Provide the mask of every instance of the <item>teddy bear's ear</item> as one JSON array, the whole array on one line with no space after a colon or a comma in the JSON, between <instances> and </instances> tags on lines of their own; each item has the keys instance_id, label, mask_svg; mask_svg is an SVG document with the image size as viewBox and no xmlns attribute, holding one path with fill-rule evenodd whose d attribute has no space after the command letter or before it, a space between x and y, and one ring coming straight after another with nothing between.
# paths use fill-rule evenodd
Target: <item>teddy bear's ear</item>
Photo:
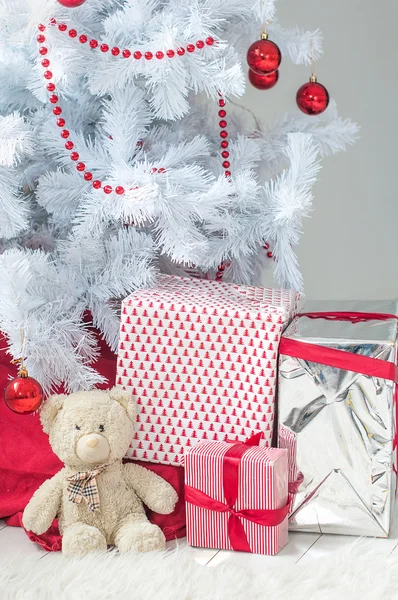
<instances>
[{"instance_id":1,"label":"teddy bear's ear","mask_svg":"<svg viewBox=\"0 0 398 600\"><path fill-rule=\"evenodd\" d=\"M65 400L67 396L63 395L53 395L48 398L44 403L40 411L40 418L44 432L48 434L50 433L51 427L58 413L62 409Z\"/></svg>"},{"instance_id":2,"label":"teddy bear's ear","mask_svg":"<svg viewBox=\"0 0 398 600\"><path fill-rule=\"evenodd\" d=\"M130 420L135 424L136 416L136 404L134 399L131 393L124 390L120 387L115 387L109 390L109 397L113 400L119 402L125 409Z\"/></svg>"}]
</instances>

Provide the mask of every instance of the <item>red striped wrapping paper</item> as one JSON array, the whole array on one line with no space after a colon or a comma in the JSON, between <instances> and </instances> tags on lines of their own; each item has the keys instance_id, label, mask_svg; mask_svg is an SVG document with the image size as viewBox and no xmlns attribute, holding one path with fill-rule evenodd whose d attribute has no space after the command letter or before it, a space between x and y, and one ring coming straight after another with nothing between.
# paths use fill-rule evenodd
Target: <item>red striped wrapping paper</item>
<instances>
[{"instance_id":1,"label":"red striped wrapping paper","mask_svg":"<svg viewBox=\"0 0 398 600\"><path fill-rule=\"evenodd\" d=\"M299 295L292 291L233 285L228 283L160 275L156 288L139 290L123 300L116 383L131 391L137 399L138 411L136 434L128 453L128 458L178 465L185 448L202 441L246 440L253 432L263 432L267 446L271 444L273 428L278 345L283 330L296 313Z\"/></svg>"},{"instance_id":2,"label":"red striped wrapping paper","mask_svg":"<svg viewBox=\"0 0 398 600\"><path fill-rule=\"evenodd\" d=\"M281 449L252 446L246 452L241 459L239 467L238 494L234 511L280 509L286 506L288 495L288 459L286 449ZM223 478L224 457L233 444L222 442L210 442L199 444L185 453L184 461L185 467L185 485L200 491L218 502L226 504L224 493ZM233 550L228 534L228 524L230 513L208 510L187 502L186 509L188 543L192 546L208 548ZM241 520L251 552L258 554L274 555L284 547L288 540L288 520L287 515L281 524L273 527L265 527L241 517Z\"/></svg>"},{"instance_id":3,"label":"red striped wrapping paper","mask_svg":"<svg viewBox=\"0 0 398 600\"><path fill-rule=\"evenodd\" d=\"M297 434L280 424L279 431L279 435L278 446L287 450L288 455L289 491L289 514L290 514L294 499L299 486L302 482L304 477L297 467L296 457L297 451Z\"/></svg>"}]
</instances>

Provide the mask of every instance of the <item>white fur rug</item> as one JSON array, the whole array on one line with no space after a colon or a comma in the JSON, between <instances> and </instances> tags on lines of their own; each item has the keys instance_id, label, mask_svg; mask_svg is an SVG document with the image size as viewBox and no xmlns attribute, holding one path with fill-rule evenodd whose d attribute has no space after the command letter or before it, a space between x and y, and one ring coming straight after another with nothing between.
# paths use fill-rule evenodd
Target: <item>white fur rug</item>
<instances>
[{"instance_id":1,"label":"white fur rug","mask_svg":"<svg viewBox=\"0 0 398 600\"><path fill-rule=\"evenodd\" d=\"M386 558L372 552L372 540L362 540L340 552L310 563L293 565L289 568L284 564L278 567L278 562L268 564L261 575L232 566L203 567L179 551L162 553L119 555L114 552L86 557L78 560L66 560L59 554L42 559L25 561L18 559L0 564L0 600L169 600L380 600L396 600L398 596L398 558Z\"/></svg>"}]
</instances>

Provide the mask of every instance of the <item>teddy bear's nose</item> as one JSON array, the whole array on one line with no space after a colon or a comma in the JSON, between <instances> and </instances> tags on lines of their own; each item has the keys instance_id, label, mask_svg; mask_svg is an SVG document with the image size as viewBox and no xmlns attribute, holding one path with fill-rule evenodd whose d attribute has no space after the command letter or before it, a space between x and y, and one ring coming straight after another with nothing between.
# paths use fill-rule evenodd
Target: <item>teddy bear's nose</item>
<instances>
[{"instance_id":1,"label":"teddy bear's nose","mask_svg":"<svg viewBox=\"0 0 398 600\"><path fill-rule=\"evenodd\" d=\"M88 437L87 441L86 439L86 444L91 448L97 447L98 441L97 437L93 436L90 437Z\"/></svg>"}]
</instances>

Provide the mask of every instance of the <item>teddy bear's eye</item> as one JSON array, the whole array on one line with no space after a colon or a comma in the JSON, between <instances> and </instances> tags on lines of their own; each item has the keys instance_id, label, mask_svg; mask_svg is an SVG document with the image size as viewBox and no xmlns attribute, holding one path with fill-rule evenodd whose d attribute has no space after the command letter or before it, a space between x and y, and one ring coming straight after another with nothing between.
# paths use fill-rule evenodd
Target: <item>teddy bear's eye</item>
<instances>
[{"instance_id":1,"label":"teddy bear's eye","mask_svg":"<svg viewBox=\"0 0 398 600\"><path fill-rule=\"evenodd\" d=\"M75 425L75 429L78 430L82 430L80 429L82 428L77 425Z\"/></svg>"},{"instance_id":2,"label":"teddy bear's eye","mask_svg":"<svg viewBox=\"0 0 398 600\"><path fill-rule=\"evenodd\" d=\"M104 432L104 425L100 425L99 427L99 431L102 432Z\"/></svg>"}]
</instances>

